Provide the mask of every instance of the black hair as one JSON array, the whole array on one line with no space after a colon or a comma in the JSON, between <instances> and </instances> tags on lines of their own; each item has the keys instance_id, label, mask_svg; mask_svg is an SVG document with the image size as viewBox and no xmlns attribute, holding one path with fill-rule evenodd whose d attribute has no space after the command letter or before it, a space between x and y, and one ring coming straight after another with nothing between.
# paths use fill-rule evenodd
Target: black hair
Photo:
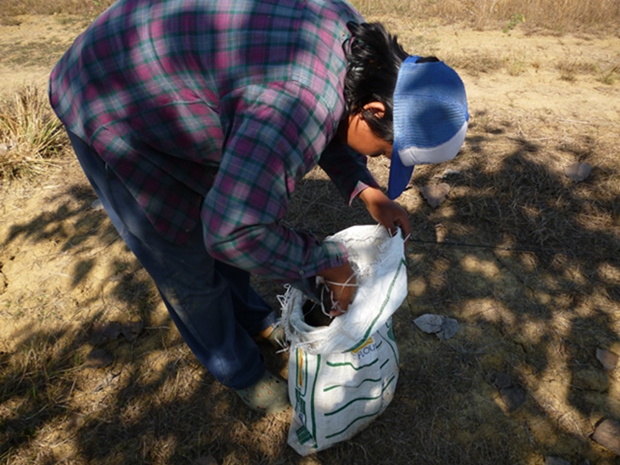
<instances>
[{"instance_id":1,"label":"black hair","mask_svg":"<svg viewBox=\"0 0 620 465\"><path fill-rule=\"evenodd\" d=\"M353 36L345 44L344 48L347 59L347 67L344 88L344 93L347 115L361 114L374 134L386 141L393 142L394 137L393 126L393 95L401 63L406 59L408 55L397 41L397 37L389 34L381 23L361 23L349 22L347 26ZM385 112L380 118L369 110L364 110L363 106L374 101L381 102L385 107Z\"/></svg>"}]
</instances>

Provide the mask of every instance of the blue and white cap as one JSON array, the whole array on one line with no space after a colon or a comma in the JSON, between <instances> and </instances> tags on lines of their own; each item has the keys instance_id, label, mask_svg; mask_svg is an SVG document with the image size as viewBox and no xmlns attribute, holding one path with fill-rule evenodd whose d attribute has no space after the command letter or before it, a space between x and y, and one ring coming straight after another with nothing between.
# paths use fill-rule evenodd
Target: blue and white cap
<instances>
[{"instance_id":1,"label":"blue and white cap","mask_svg":"<svg viewBox=\"0 0 620 465\"><path fill-rule=\"evenodd\" d=\"M464 141L468 125L469 114L464 84L456 72L442 61L426 61L418 63L419 56L410 56L401 64L394 94L394 141L389 175L388 196L392 200L400 196L410 181L415 165L437 163L453 159L460 149Z\"/></svg>"}]
</instances>

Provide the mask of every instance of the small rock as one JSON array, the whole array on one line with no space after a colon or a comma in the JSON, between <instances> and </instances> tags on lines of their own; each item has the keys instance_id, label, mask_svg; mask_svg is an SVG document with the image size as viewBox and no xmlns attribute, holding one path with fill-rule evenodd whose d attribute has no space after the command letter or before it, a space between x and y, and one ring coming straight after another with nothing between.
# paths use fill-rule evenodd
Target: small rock
<instances>
[{"instance_id":1,"label":"small rock","mask_svg":"<svg viewBox=\"0 0 620 465\"><path fill-rule=\"evenodd\" d=\"M145 327L144 322L140 321L139 322L135 322L124 325L120 328L121 334L125 337L128 342L133 342L138 337Z\"/></svg>"},{"instance_id":2,"label":"small rock","mask_svg":"<svg viewBox=\"0 0 620 465\"><path fill-rule=\"evenodd\" d=\"M500 373L495 376L494 384L498 389L507 388L511 387L513 384L512 378L508 374Z\"/></svg>"},{"instance_id":3,"label":"small rock","mask_svg":"<svg viewBox=\"0 0 620 465\"><path fill-rule=\"evenodd\" d=\"M525 403L527 396L526 390L513 381L510 375L503 373L497 373L493 382L493 383L498 389L502 400L510 412L514 411L524 403Z\"/></svg>"},{"instance_id":4,"label":"small rock","mask_svg":"<svg viewBox=\"0 0 620 465\"><path fill-rule=\"evenodd\" d=\"M457 320L450 318L444 317L444 321L442 322L441 331L438 332L437 335L439 339L446 340L450 339L455 336L459 329L459 324Z\"/></svg>"},{"instance_id":5,"label":"small rock","mask_svg":"<svg viewBox=\"0 0 620 465\"><path fill-rule=\"evenodd\" d=\"M571 179L576 182L580 182L588 178L591 173L592 169L590 165L586 163L575 163L567 167L565 172L567 176Z\"/></svg>"},{"instance_id":6,"label":"small rock","mask_svg":"<svg viewBox=\"0 0 620 465\"><path fill-rule=\"evenodd\" d=\"M104 209L104 208L101 201L98 199L96 199L96 200L92 202L90 206L91 208L92 209L96 211L100 211Z\"/></svg>"},{"instance_id":7,"label":"small rock","mask_svg":"<svg viewBox=\"0 0 620 465\"><path fill-rule=\"evenodd\" d=\"M440 183L440 184L421 187L420 190L423 196L431 207L436 208L442 204L450 191L450 186L445 183Z\"/></svg>"},{"instance_id":8,"label":"small rock","mask_svg":"<svg viewBox=\"0 0 620 465\"><path fill-rule=\"evenodd\" d=\"M619 356L613 352L599 348L596 352L596 356L603 366L605 370L610 371L614 370L618 366Z\"/></svg>"},{"instance_id":9,"label":"small rock","mask_svg":"<svg viewBox=\"0 0 620 465\"><path fill-rule=\"evenodd\" d=\"M426 314L415 319L414 324L420 329L426 333L430 334L434 334L441 340L446 340L452 338L458 331L460 326L457 320L442 315Z\"/></svg>"},{"instance_id":10,"label":"small rock","mask_svg":"<svg viewBox=\"0 0 620 465\"><path fill-rule=\"evenodd\" d=\"M620 456L620 422L610 419L605 419L600 422L597 425L594 432L591 437L593 440L602 446Z\"/></svg>"},{"instance_id":11,"label":"small rock","mask_svg":"<svg viewBox=\"0 0 620 465\"><path fill-rule=\"evenodd\" d=\"M429 314L425 314L415 319L414 322L418 328L427 333L431 334L436 333L440 331L444 316L439 315Z\"/></svg>"},{"instance_id":12,"label":"small rock","mask_svg":"<svg viewBox=\"0 0 620 465\"><path fill-rule=\"evenodd\" d=\"M567 461L558 457L551 456L547 456L546 458L545 456L545 465L572 465Z\"/></svg>"},{"instance_id":13,"label":"small rock","mask_svg":"<svg viewBox=\"0 0 620 465\"><path fill-rule=\"evenodd\" d=\"M119 324L115 322L102 323L96 322L93 326L90 341L93 345L97 345L105 343L118 338L121 333L121 328Z\"/></svg>"},{"instance_id":14,"label":"small rock","mask_svg":"<svg viewBox=\"0 0 620 465\"><path fill-rule=\"evenodd\" d=\"M83 367L88 368L102 368L107 366L111 364L114 360L113 355L104 349L94 349L87 355L85 363L84 362Z\"/></svg>"},{"instance_id":15,"label":"small rock","mask_svg":"<svg viewBox=\"0 0 620 465\"><path fill-rule=\"evenodd\" d=\"M509 387L500 389L500 396L505 404L509 412L511 412L515 410L525 403L526 399L526 393L524 389L517 385Z\"/></svg>"},{"instance_id":16,"label":"small rock","mask_svg":"<svg viewBox=\"0 0 620 465\"><path fill-rule=\"evenodd\" d=\"M447 178L445 177L460 175L461 173L460 171L452 169L447 169L442 173L441 178Z\"/></svg>"},{"instance_id":17,"label":"small rock","mask_svg":"<svg viewBox=\"0 0 620 465\"><path fill-rule=\"evenodd\" d=\"M0 156L4 156L11 150L12 146L5 143L1 143L0 146Z\"/></svg>"}]
</instances>

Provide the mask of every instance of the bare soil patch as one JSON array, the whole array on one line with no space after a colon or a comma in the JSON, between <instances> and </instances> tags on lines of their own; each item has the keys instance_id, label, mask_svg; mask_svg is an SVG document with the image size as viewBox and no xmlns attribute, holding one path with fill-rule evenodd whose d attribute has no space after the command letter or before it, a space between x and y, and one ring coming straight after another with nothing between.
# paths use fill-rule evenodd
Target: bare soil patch
<instances>
[{"instance_id":1,"label":"bare soil patch","mask_svg":"<svg viewBox=\"0 0 620 465\"><path fill-rule=\"evenodd\" d=\"M352 440L308 458L299 458L286 444L287 414L264 418L249 412L233 393L218 385L193 357L174 328L149 279L116 234L104 212L93 206L96 197L72 156L63 159L44 177L0 186L0 462L15 464L87 463L220 464L528 464L620 464L620 457L590 438L601 419L620 419L620 367L608 361L620 353L620 78L613 69L620 63L619 37L526 35L518 26L508 32L413 24L401 18L379 17L397 32L410 52L441 57L460 71L469 94L471 122L465 146L454 162L415 169L413 183L400 200L410 213L414 232L408 248L409 297L395 316L395 333L401 353L401 371L395 399L383 416ZM3 97L26 83L44 86L51 67L85 24L65 18L38 16L20 18L20 25L0 25L0 75ZM346 207L318 169L303 182L287 221L324 235L371 220L359 203ZM421 332L412 321L425 313L443 314L461 323L455 338L445 341ZM451 190L439 208L429 207L418 188L445 182ZM566 177L566 169L576 162L589 163L593 172L581 183ZM257 287L276 308L281 286L256 279ZM264 348L268 364L285 375L285 358ZM386 183L388 160L373 160L370 165L380 182Z\"/></svg>"}]
</instances>

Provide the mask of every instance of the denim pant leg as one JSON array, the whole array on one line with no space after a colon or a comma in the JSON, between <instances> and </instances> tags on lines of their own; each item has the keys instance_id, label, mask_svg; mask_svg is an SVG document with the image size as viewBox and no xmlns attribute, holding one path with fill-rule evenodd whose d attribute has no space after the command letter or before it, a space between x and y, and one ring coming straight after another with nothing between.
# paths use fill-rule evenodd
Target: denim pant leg
<instances>
[{"instance_id":1,"label":"denim pant leg","mask_svg":"<svg viewBox=\"0 0 620 465\"><path fill-rule=\"evenodd\" d=\"M262 356L252 337L274 322L275 317L272 309L250 286L249 273L213 259L204 248L202 229L198 227L193 231L187 244L181 245L168 241L158 234L135 199L120 180L95 152L80 138L68 131L70 139L81 166L120 235L153 279L174 322L183 338L198 359L219 382L233 389L242 389L255 383L262 375L265 368Z\"/></svg>"},{"instance_id":2,"label":"denim pant leg","mask_svg":"<svg viewBox=\"0 0 620 465\"><path fill-rule=\"evenodd\" d=\"M252 336L256 336L262 331L275 323L276 318L272 307L250 286L250 273L241 270L237 268L217 260L215 260L215 269L228 283L231 293L233 308L237 322Z\"/></svg>"}]
</instances>

